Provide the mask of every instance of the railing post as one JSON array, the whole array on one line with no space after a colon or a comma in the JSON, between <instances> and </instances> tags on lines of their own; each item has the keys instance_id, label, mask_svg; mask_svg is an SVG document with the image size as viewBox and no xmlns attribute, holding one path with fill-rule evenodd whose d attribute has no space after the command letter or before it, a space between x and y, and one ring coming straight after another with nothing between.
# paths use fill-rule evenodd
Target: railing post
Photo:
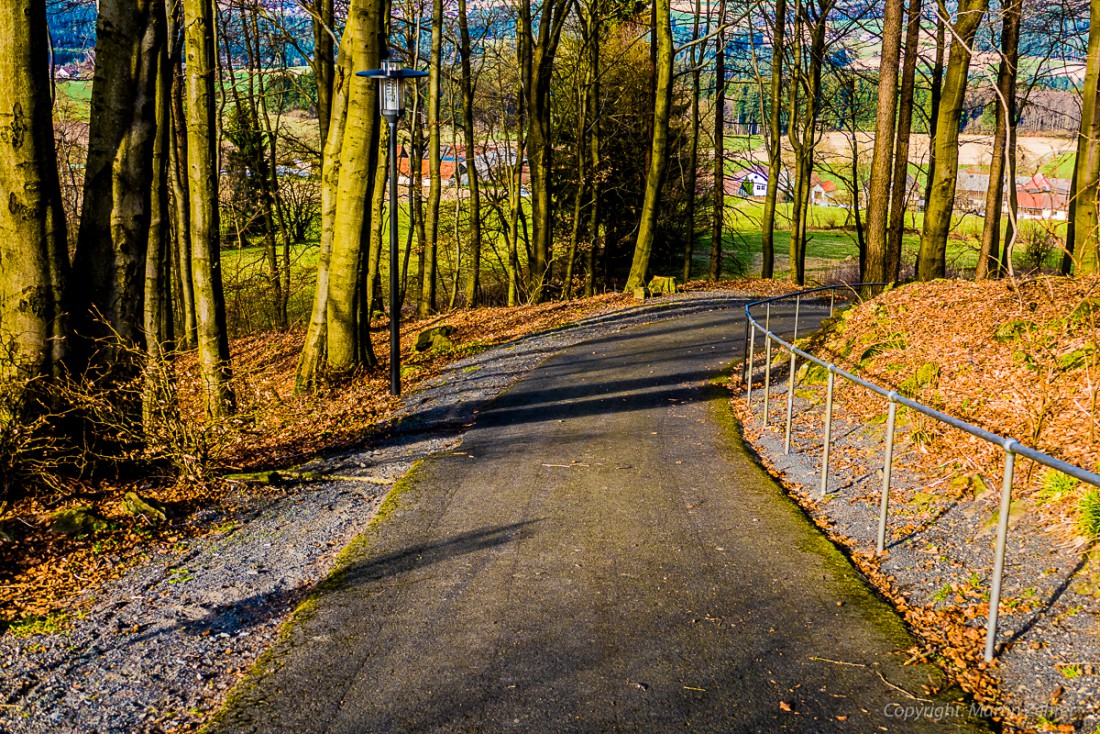
<instances>
[{"instance_id":1,"label":"railing post","mask_svg":"<svg viewBox=\"0 0 1100 734\"><path fill-rule=\"evenodd\" d=\"M884 460L883 481L877 542L877 553L882 554L885 549L889 495L891 484L893 451L896 415L896 392L891 392L888 397L889 403L887 423L886 442Z\"/></svg>"},{"instance_id":2,"label":"railing post","mask_svg":"<svg viewBox=\"0 0 1100 734\"><path fill-rule=\"evenodd\" d=\"M824 499L828 489L828 477L831 441L832 423L832 414L835 374L835 365L828 364L828 375L825 422L823 449L821 481L821 494Z\"/></svg>"},{"instance_id":3,"label":"railing post","mask_svg":"<svg viewBox=\"0 0 1100 734\"><path fill-rule=\"evenodd\" d=\"M771 374L771 340L772 336L770 330L765 334L766 348L765 350L766 354L765 379L764 388L764 405L763 426L767 426L769 414L770 380Z\"/></svg>"},{"instance_id":4,"label":"railing post","mask_svg":"<svg viewBox=\"0 0 1100 734\"><path fill-rule=\"evenodd\" d=\"M746 381L747 385L746 404L751 405L752 382L753 370L752 370L754 358L754 344L756 327L750 327L749 346L749 354L746 370L747 374Z\"/></svg>"},{"instance_id":5,"label":"railing post","mask_svg":"<svg viewBox=\"0 0 1100 734\"><path fill-rule=\"evenodd\" d=\"M835 298L835 290L830 290L830 308L829 317L833 318L834 314Z\"/></svg>"},{"instance_id":6,"label":"railing post","mask_svg":"<svg viewBox=\"0 0 1100 734\"><path fill-rule=\"evenodd\" d=\"M792 426L794 389L796 373L796 355L792 347L790 358L790 370L788 384L785 437L785 454L789 454L790 450ZM796 299L793 334L792 339L792 346L797 339L799 314L800 308L800 294Z\"/></svg>"},{"instance_id":7,"label":"railing post","mask_svg":"<svg viewBox=\"0 0 1100 734\"><path fill-rule=\"evenodd\" d=\"M751 315L748 306L745 307L745 336L743 344L743 372L742 376L743 382L747 380L747 376L749 369L748 355L751 326Z\"/></svg>"},{"instance_id":8,"label":"railing post","mask_svg":"<svg viewBox=\"0 0 1100 734\"><path fill-rule=\"evenodd\" d=\"M993 662L997 631L997 626L1002 585L1004 563L1011 506L1011 494L1014 472L1016 441L1009 439L1004 443L1005 458L1002 494L999 513L994 567L990 597L984 661Z\"/></svg>"}]
</instances>

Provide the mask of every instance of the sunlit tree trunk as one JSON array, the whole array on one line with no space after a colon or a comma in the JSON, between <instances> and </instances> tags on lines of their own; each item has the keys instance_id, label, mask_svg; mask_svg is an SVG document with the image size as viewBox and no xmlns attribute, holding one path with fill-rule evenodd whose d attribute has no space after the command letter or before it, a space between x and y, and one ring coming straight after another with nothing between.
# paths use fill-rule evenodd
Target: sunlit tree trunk
<instances>
[{"instance_id":1,"label":"sunlit tree trunk","mask_svg":"<svg viewBox=\"0 0 1100 734\"><path fill-rule=\"evenodd\" d=\"M230 360L220 259L218 189L219 170L215 113L215 16L212 0L183 0L186 66L185 70L191 250L199 363L203 379L207 412L212 416L222 416L233 411L236 402L230 386Z\"/></svg>"},{"instance_id":2,"label":"sunlit tree trunk","mask_svg":"<svg viewBox=\"0 0 1100 734\"><path fill-rule=\"evenodd\" d=\"M0 15L0 131L0 196L5 204L0 209L0 335L7 351L0 361L0 384L55 372L65 355L67 330L64 320L63 296L68 272L66 225L63 212L51 113L49 46L45 0L17 0ZM0 413L0 423L12 417Z\"/></svg>"},{"instance_id":3,"label":"sunlit tree trunk","mask_svg":"<svg viewBox=\"0 0 1100 734\"><path fill-rule=\"evenodd\" d=\"M909 0L905 53L899 97L897 131L894 153L890 209L890 220L887 235L887 260L885 272L886 280L892 282L898 280L900 271L908 179L909 155L915 94L916 68L919 52L922 4L920 0Z\"/></svg>"},{"instance_id":4,"label":"sunlit tree trunk","mask_svg":"<svg viewBox=\"0 0 1100 734\"><path fill-rule=\"evenodd\" d=\"M1097 194L1100 183L1100 116L1097 103L1100 92L1100 0L1090 0L1090 26L1085 80L1082 98L1082 110L1078 152L1075 169L1077 186L1072 206L1074 241L1075 274L1091 274L1100 270L1100 233L1098 233Z\"/></svg>"},{"instance_id":5,"label":"sunlit tree trunk","mask_svg":"<svg viewBox=\"0 0 1100 734\"><path fill-rule=\"evenodd\" d=\"M768 118L769 129L768 166L769 171L761 230L762 252L762 278L772 278L774 271L774 235L776 208L779 196L779 184L782 173L782 102L782 78L783 58L786 18L786 0L775 0L771 78Z\"/></svg>"},{"instance_id":6,"label":"sunlit tree trunk","mask_svg":"<svg viewBox=\"0 0 1100 734\"><path fill-rule=\"evenodd\" d=\"M944 277L946 270L946 247L952 219L957 176L959 128L971 57L971 50L975 36L988 4L988 0L962 0L959 6L943 88L936 128L935 160L936 164L930 195L926 208L918 262L918 279L926 280Z\"/></svg>"},{"instance_id":7,"label":"sunlit tree trunk","mask_svg":"<svg viewBox=\"0 0 1100 734\"><path fill-rule=\"evenodd\" d=\"M429 188L425 226L426 243L424 257L424 278L417 306L417 313L420 318L425 318L436 309L438 237L441 190L441 131L440 126L443 11L442 0L432 0L432 22L428 90L428 126Z\"/></svg>"},{"instance_id":8,"label":"sunlit tree trunk","mask_svg":"<svg viewBox=\"0 0 1100 734\"><path fill-rule=\"evenodd\" d=\"M689 145L685 218L687 222L683 252L682 282L686 282L690 280L696 228L697 176L700 123L701 69L701 53L698 45L692 45L689 52L689 62L692 81L690 105L690 141ZM703 3L699 0L694 3L692 42L699 40L701 14Z\"/></svg>"},{"instance_id":9,"label":"sunlit tree trunk","mask_svg":"<svg viewBox=\"0 0 1100 734\"><path fill-rule=\"evenodd\" d=\"M183 71L182 67L183 39L181 7L178 3L171 3L168 16L169 65L171 70L170 104L171 129L169 133L169 177L171 190L173 231L173 263L178 285L180 310L177 346L187 349L194 348L197 343L190 233L190 206L187 173L187 137L186 122L183 104Z\"/></svg>"},{"instance_id":10,"label":"sunlit tree trunk","mask_svg":"<svg viewBox=\"0 0 1100 734\"><path fill-rule=\"evenodd\" d=\"M459 18L461 70L460 84L462 89L463 111L463 137L466 150L466 165L468 178L470 234L470 260L465 294L467 307L476 306L480 293L480 283L482 240L480 175L478 171L475 144L474 115L474 81L472 67L473 50L471 45L466 12L466 0L458 0Z\"/></svg>"},{"instance_id":11,"label":"sunlit tree trunk","mask_svg":"<svg viewBox=\"0 0 1100 734\"><path fill-rule=\"evenodd\" d=\"M362 344L359 299L365 297L360 273L363 236L377 161L381 122L378 112L377 83L355 75L355 71L378 68L383 48L383 15L387 7L382 0L354 0L350 8L335 73L332 115L324 148L322 179L322 225L317 282L313 310L297 372L296 386L299 391L316 385L323 363L335 374L375 363L370 341Z\"/></svg>"},{"instance_id":12,"label":"sunlit tree trunk","mask_svg":"<svg viewBox=\"0 0 1100 734\"><path fill-rule=\"evenodd\" d=\"M888 279L887 270L888 264L887 229L893 169L898 78L903 18L903 0L886 0L884 10L878 84L877 107L867 218L866 242L867 250L865 266L860 278L865 282L882 282ZM904 188L903 178L897 185Z\"/></svg>"},{"instance_id":13,"label":"sunlit tree trunk","mask_svg":"<svg viewBox=\"0 0 1100 734\"><path fill-rule=\"evenodd\" d=\"M976 273L976 278L983 279L995 275L999 269L1001 237L1002 206L1007 184L1011 189L1015 189L1014 167L1007 165L1006 156L1015 157L1015 147L1009 147L1009 128L1014 124L1016 116L1016 84L1021 15L1021 0L1010 0L1002 9L1001 55L994 101L996 108L996 124L989 175L989 188L987 193L984 224Z\"/></svg>"},{"instance_id":14,"label":"sunlit tree trunk","mask_svg":"<svg viewBox=\"0 0 1100 734\"><path fill-rule=\"evenodd\" d=\"M626 293L645 286L649 263L656 232L660 203L660 196L668 163L668 137L672 95L674 55L670 17L670 0L653 0L656 4L657 44L657 81L649 164L637 238L631 267L625 286Z\"/></svg>"},{"instance_id":15,"label":"sunlit tree trunk","mask_svg":"<svg viewBox=\"0 0 1100 734\"><path fill-rule=\"evenodd\" d=\"M930 109L928 125L929 149L928 167L923 201L926 206L931 197L932 182L935 177L936 160L935 156L938 118L943 85L943 79L946 50L946 26L949 18L944 0L936 0L937 10L937 20L934 58L930 82Z\"/></svg>"},{"instance_id":16,"label":"sunlit tree trunk","mask_svg":"<svg viewBox=\"0 0 1100 734\"><path fill-rule=\"evenodd\" d=\"M326 140L331 115L335 60L335 15L334 0L314 0L311 16L314 41L314 55L311 61L311 65L317 89L317 105L320 140Z\"/></svg>"}]
</instances>

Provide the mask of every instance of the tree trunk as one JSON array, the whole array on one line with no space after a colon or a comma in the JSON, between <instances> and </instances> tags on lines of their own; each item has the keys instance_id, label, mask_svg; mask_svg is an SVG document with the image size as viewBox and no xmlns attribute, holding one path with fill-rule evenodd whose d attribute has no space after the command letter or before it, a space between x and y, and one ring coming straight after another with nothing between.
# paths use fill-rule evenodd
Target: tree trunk
<instances>
[{"instance_id":1,"label":"tree trunk","mask_svg":"<svg viewBox=\"0 0 1100 734\"><path fill-rule=\"evenodd\" d=\"M1092 274L1100 270L1100 237L1098 233L1097 192L1100 185L1100 116L1097 103L1100 92L1100 0L1090 0L1090 27L1084 87L1082 98L1082 110L1078 152L1075 169L1077 188L1072 206L1074 233L1075 274Z\"/></svg>"},{"instance_id":2,"label":"tree trunk","mask_svg":"<svg viewBox=\"0 0 1100 734\"><path fill-rule=\"evenodd\" d=\"M172 78L170 92L170 110L171 116L169 173L172 197L174 230L173 235L175 268L178 278L180 304L178 346L187 349L195 348L197 342L190 230L190 206L187 173L187 132L183 101L182 57L183 41L181 7L175 2L168 17L168 35L170 47L170 65Z\"/></svg>"},{"instance_id":3,"label":"tree trunk","mask_svg":"<svg viewBox=\"0 0 1100 734\"><path fill-rule=\"evenodd\" d=\"M668 137L672 95L674 54L670 16L670 0L654 0L656 8L657 46L657 82L648 170L637 238L631 267L624 290L629 293L635 289L645 287L650 256L654 242L660 205L660 196L668 163Z\"/></svg>"},{"instance_id":4,"label":"tree trunk","mask_svg":"<svg viewBox=\"0 0 1100 734\"><path fill-rule=\"evenodd\" d=\"M761 232L762 252L762 278L772 278L774 271L774 236L776 209L779 196L779 184L782 173L782 130L781 126L782 106L780 101L782 94L782 74L786 8L786 0L776 0L773 36L769 120L769 170Z\"/></svg>"},{"instance_id":5,"label":"tree trunk","mask_svg":"<svg viewBox=\"0 0 1100 734\"><path fill-rule=\"evenodd\" d=\"M192 263L199 363L204 385L204 396L208 415L218 417L231 413L236 405L230 385L230 359L220 263L218 178L219 172L214 83L216 74L214 9L212 0L182 0L185 34L188 158Z\"/></svg>"},{"instance_id":6,"label":"tree trunk","mask_svg":"<svg viewBox=\"0 0 1100 734\"><path fill-rule=\"evenodd\" d=\"M995 275L999 269L1001 242L1001 216L1007 175L1007 185L1014 190L1016 181L1011 167L1007 165L1006 156L1015 156L1015 150L1008 145L1008 130L1016 117L1016 83L1021 15L1021 0L1011 0L1002 8L1001 57L997 81L997 93L994 98L996 109L996 124L989 175L989 188L987 192L984 224L976 273L977 279L984 279Z\"/></svg>"},{"instance_id":7,"label":"tree trunk","mask_svg":"<svg viewBox=\"0 0 1100 734\"><path fill-rule=\"evenodd\" d=\"M354 0L350 8L335 72L333 106L324 152L322 176L322 227L316 291L311 319L297 372L296 387L299 391L313 387L320 377L320 369L323 361L333 373L343 373L375 362L369 343L360 345L359 307L362 235L377 162L381 122L378 114L377 83L354 75L359 70L378 68L383 48L383 14L386 5L380 0Z\"/></svg>"},{"instance_id":8,"label":"tree trunk","mask_svg":"<svg viewBox=\"0 0 1100 734\"><path fill-rule=\"evenodd\" d=\"M936 158L935 158L937 127L942 90L946 44L946 27L948 19L948 15L944 0L936 0L937 6L937 23L935 52L930 85L930 113L928 125L929 147L929 160L923 201L926 207L931 197L932 183L935 176Z\"/></svg>"},{"instance_id":9,"label":"tree trunk","mask_svg":"<svg viewBox=\"0 0 1100 734\"><path fill-rule=\"evenodd\" d=\"M315 0L311 16L314 39L314 55L311 65L317 89L317 107L321 142L326 140L331 116L334 78L335 56L335 13L334 0Z\"/></svg>"},{"instance_id":10,"label":"tree trunk","mask_svg":"<svg viewBox=\"0 0 1100 734\"><path fill-rule=\"evenodd\" d=\"M81 337L78 364L85 367L93 360L107 370L122 355L102 342L120 338L124 344L143 346L143 302L146 252L149 236L153 151L156 128L156 91L157 61L165 32L163 16L153 11L159 0L101 0L98 13L94 80L91 95L89 137L80 225L73 266L82 276L71 283L74 330Z\"/></svg>"},{"instance_id":11,"label":"tree trunk","mask_svg":"<svg viewBox=\"0 0 1100 734\"><path fill-rule=\"evenodd\" d=\"M19 0L0 16L0 141L0 196L7 204L0 208L0 332L5 342L5 358L0 361L0 386L55 372L65 354L67 328L64 319L63 297L68 271L66 225L63 211L51 112L49 44L45 0ZM0 423L12 417L0 411Z\"/></svg>"},{"instance_id":12,"label":"tree trunk","mask_svg":"<svg viewBox=\"0 0 1100 734\"><path fill-rule=\"evenodd\" d=\"M903 0L886 0L883 23L878 86L875 134L872 158L866 236L867 256L861 279L865 282L882 282L888 279L888 266L887 227L891 195L899 64L903 17ZM904 177L899 183L904 188Z\"/></svg>"},{"instance_id":13,"label":"tree trunk","mask_svg":"<svg viewBox=\"0 0 1100 734\"><path fill-rule=\"evenodd\" d=\"M946 272L946 246L952 218L957 177L959 128L971 56L970 50L989 0L962 0L959 7L936 125L937 134L935 151L936 167L929 200L926 209L918 262L918 279L925 280L945 277Z\"/></svg>"},{"instance_id":14,"label":"tree trunk","mask_svg":"<svg viewBox=\"0 0 1100 734\"><path fill-rule=\"evenodd\" d=\"M718 22L719 28L716 34L715 77L716 90L715 94L714 117L713 204L709 271L708 276L711 281L721 280L725 201L724 194L725 168L724 135L726 86L725 69L725 34L721 27L724 23L726 15L726 0L719 0Z\"/></svg>"},{"instance_id":15,"label":"tree trunk","mask_svg":"<svg viewBox=\"0 0 1100 734\"><path fill-rule=\"evenodd\" d=\"M441 191L441 133L440 126L442 35L443 15L442 0L432 0L432 22L428 90L428 146L430 179L425 227L426 237L423 286L419 295L417 313L420 318L425 318L436 310L438 234ZM457 168L457 154L455 158Z\"/></svg>"},{"instance_id":16,"label":"tree trunk","mask_svg":"<svg viewBox=\"0 0 1100 734\"><path fill-rule=\"evenodd\" d=\"M687 230L684 244L683 259L682 282L687 283L690 279L696 229L697 178L700 123L701 70L700 65L701 59L697 44L690 47L689 60L692 82L690 129L690 142L686 188L686 210ZM692 41L699 41L702 2L697 0L694 5Z\"/></svg>"},{"instance_id":17,"label":"tree trunk","mask_svg":"<svg viewBox=\"0 0 1100 734\"><path fill-rule=\"evenodd\" d=\"M171 70L165 43L160 43L156 63L155 106L155 131L152 155L152 171L150 209L144 279L144 314L143 327L147 355L154 360L163 360L172 338L171 292L169 279L171 259L169 222L170 218L169 194L170 105ZM163 24L165 20L163 0L156 0L153 12L158 16L156 22Z\"/></svg>"},{"instance_id":18,"label":"tree trunk","mask_svg":"<svg viewBox=\"0 0 1100 734\"><path fill-rule=\"evenodd\" d=\"M919 54L919 49L922 5L921 0L909 0L905 56L902 73L896 140L894 151L893 185L891 189L890 218L887 240L887 260L885 274L886 281L895 282L899 279L904 229L904 222L908 189L908 168L915 90L915 72Z\"/></svg>"},{"instance_id":19,"label":"tree trunk","mask_svg":"<svg viewBox=\"0 0 1100 734\"><path fill-rule=\"evenodd\" d=\"M589 66L593 71L592 81L587 90L586 103L586 117L591 120L589 140L591 171L589 178L589 248L586 255L586 266L584 294L588 298L594 295L596 270L596 253L599 242L600 190L600 134L601 130L600 103L600 51L602 22L598 12L590 12L588 22L591 42L589 48Z\"/></svg>"},{"instance_id":20,"label":"tree trunk","mask_svg":"<svg viewBox=\"0 0 1100 734\"><path fill-rule=\"evenodd\" d=\"M475 147L474 124L474 83L471 61L473 53L468 28L466 8L466 0L459 0L459 28L460 32L461 82L463 105L463 133L466 152L465 156L469 190L470 250L469 272L466 284L466 305L471 308L477 304L480 293L480 279L482 242L480 176L477 166L477 155Z\"/></svg>"}]
</instances>

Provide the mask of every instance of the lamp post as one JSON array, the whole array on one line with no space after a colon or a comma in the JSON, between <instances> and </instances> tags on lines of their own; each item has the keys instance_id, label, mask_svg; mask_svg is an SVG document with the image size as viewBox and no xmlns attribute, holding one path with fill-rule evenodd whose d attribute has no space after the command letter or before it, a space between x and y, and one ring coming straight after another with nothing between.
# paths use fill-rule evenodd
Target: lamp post
<instances>
[{"instance_id":1,"label":"lamp post","mask_svg":"<svg viewBox=\"0 0 1100 734\"><path fill-rule=\"evenodd\" d=\"M380 115L389 123L389 152L390 164L389 181L390 239L389 277L390 285L390 372L391 394L395 396L400 395L401 389L400 364L400 332L398 298L399 282L397 181L397 126L405 108L405 97L404 80L427 76L427 72L404 69L401 63L383 59L381 69L356 72L358 76L379 79ZM413 173L410 168L410 186Z\"/></svg>"}]
</instances>

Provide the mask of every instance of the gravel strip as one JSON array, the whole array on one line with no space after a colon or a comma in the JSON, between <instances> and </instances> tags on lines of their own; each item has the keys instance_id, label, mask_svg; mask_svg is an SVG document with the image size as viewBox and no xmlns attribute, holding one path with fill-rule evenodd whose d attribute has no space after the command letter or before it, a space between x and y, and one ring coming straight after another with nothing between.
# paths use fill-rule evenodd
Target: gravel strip
<instances>
[{"instance_id":1,"label":"gravel strip","mask_svg":"<svg viewBox=\"0 0 1100 734\"><path fill-rule=\"evenodd\" d=\"M1100 570L1089 559L1089 548L1068 540L1064 527L1044 527L1017 492L1011 514L999 629L996 674L1007 707L1036 725L1073 723L1078 731L1093 731L1100 722ZM938 609L975 629L978 655L984 640L1002 476L981 476L981 481L966 483L956 478L968 471L964 456L956 463L932 467L918 428L899 410L888 521L887 551L880 568L912 606ZM882 420L863 425L847 419L839 402L834 407L829 493L823 500L820 491L825 389L819 385L796 385L790 455L783 453L788 387L786 368L773 368L768 427L763 426L763 368L755 372L751 415L746 409L743 391L733 398L748 442L811 516L843 539L849 550L870 555L875 553L883 475L886 402L869 393L866 399L882 403Z\"/></svg>"},{"instance_id":2,"label":"gravel strip","mask_svg":"<svg viewBox=\"0 0 1100 734\"><path fill-rule=\"evenodd\" d=\"M401 409L364 448L315 460L301 469L332 475L334 479L262 489L236 488L221 507L205 509L197 521L216 528L215 533L167 548L151 550L151 557L116 581L88 590L73 600L74 620L64 633L18 638L8 634L0 638L0 731L14 733L63 732L168 732L194 729L223 699L225 694L275 638L281 623L307 593L332 567L339 550L366 527L389 487L420 458L456 447L479 408L555 352L579 342L645 323L743 303L738 293L684 293L649 304L592 317L563 328L517 340L457 362L407 396Z\"/></svg>"}]
</instances>

